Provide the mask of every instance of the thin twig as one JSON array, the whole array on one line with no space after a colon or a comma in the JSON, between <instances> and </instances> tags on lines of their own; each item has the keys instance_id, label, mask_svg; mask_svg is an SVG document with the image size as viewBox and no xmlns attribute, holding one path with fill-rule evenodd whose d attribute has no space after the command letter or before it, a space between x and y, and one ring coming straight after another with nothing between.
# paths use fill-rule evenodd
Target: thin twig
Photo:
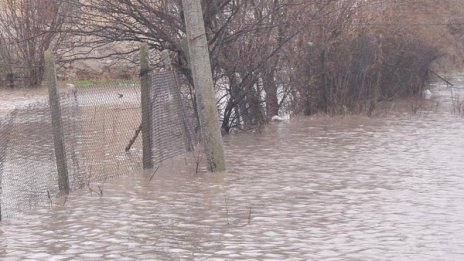
<instances>
[{"instance_id":1,"label":"thin twig","mask_svg":"<svg viewBox=\"0 0 464 261\"><path fill-rule=\"evenodd\" d=\"M104 184L100 184L102 185L97 185L97 186L99 190L100 198L104 197L103 196L103 192Z\"/></svg>"},{"instance_id":2,"label":"thin twig","mask_svg":"<svg viewBox=\"0 0 464 261\"><path fill-rule=\"evenodd\" d=\"M159 169L160 167L159 165L154 171L149 180L150 183L154 177Z\"/></svg>"},{"instance_id":3,"label":"thin twig","mask_svg":"<svg viewBox=\"0 0 464 261\"><path fill-rule=\"evenodd\" d=\"M248 224L251 224L252 211L252 207L250 204L249 208L248 219Z\"/></svg>"},{"instance_id":4,"label":"thin twig","mask_svg":"<svg viewBox=\"0 0 464 261\"><path fill-rule=\"evenodd\" d=\"M227 196L225 192L224 193L224 200L225 204L226 216L227 224L230 225L229 218L229 210Z\"/></svg>"},{"instance_id":5,"label":"thin twig","mask_svg":"<svg viewBox=\"0 0 464 261\"><path fill-rule=\"evenodd\" d=\"M52 200L50 193L50 192L51 191L47 190L47 196L49 201L50 207L51 207L53 203Z\"/></svg>"},{"instance_id":6,"label":"thin twig","mask_svg":"<svg viewBox=\"0 0 464 261\"><path fill-rule=\"evenodd\" d=\"M196 162L196 165L195 174L198 174L201 160L201 150L198 150L198 153L195 158Z\"/></svg>"},{"instance_id":7,"label":"thin twig","mask_svg":"<svg viewBox=\"0 0 464 261\"><path fill-rule=\"evenodd\" d=\"M125 152L129 152L131 148L137 139L139 135L142 130L142 125L141 123L139 127L135 132L134 137L132 138L126 148L125 147Z\"/></svg>"},{"instance_id":8,"label":"thin twig","mask_svg":"<svg viewBox=\"0 0 464 261\"><path fill-rule=\"evenodd\" d=\"M66 194L64 197L64 201L62 205L63 208L66 204L68 199L68 197Z\"/></svg>"}]
</instances>

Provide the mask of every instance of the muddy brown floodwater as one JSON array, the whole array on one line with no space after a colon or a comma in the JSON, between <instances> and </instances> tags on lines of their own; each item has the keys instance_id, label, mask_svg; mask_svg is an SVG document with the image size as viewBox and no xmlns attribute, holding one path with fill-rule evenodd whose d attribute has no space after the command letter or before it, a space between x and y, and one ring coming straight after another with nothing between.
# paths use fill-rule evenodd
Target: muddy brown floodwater
<instances>
[{"instance_id":1,"label":"muddy brown floodwater","mask_svg":"<svg viewBox=\"0 0 464 261\"><path fill-rule=\"evenodd\" d=\"M47 92L47 90L43 88L38 89L30 90L13 90L0 89L0 117L5 116L8 112L12 110L17 106L24 106L39 100L43 100Z\"/></svg>"},{"instance_id":2,"label":"muddy brown floodwater","mask_svg":"<svg viewBox=\"0 0 464 261\"><path fill-rule=\"evenodd\" d=\"M121 178L105 184L103 197L87 192L74 193L66 202L60 201L54 207L37 209L0 225L0 260L217 260L464 260L464 117L452 113L449 89L436 89L434 99L425 102L414 114L408 105L397 110L394 105L386 115L370 118L359 116L335 117L315 117L270 125L263 132L225 137L229 171L224 175L194 174L188 168L159 172L150 183L144 175L138 175Z\"/></svg>"}]
</instances>

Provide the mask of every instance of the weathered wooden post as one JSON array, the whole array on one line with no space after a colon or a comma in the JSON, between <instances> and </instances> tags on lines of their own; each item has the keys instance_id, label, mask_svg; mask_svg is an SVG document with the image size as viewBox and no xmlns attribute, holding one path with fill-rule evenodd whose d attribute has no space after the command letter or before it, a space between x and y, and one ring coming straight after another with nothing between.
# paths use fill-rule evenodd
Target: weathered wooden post
<instances>
[{"instance_id":1,"label":"weathered wooden post","mask_svg":"<svg viewBox=\"0 0 464 261\"><path fill-rule=\"evenodd\" d=\"M58 182L59 188L61 193L69 194L70 189L69 182L65 147L64 140L64 134L63 130L60 103L60 99L57 88L57 81L55 65L54 54L50 51L46 51L45 53L46 73L48 82L49 104L51 113L52 127L53 131L54 147L55 157L57 166L58 176Z\"/></svg>"},{"instance_id":2,"label":"weathered wooden post","mask_svg":"<svg viewBox=\"0 0 464 261\"><path fill-rule=\"evenodd\" d=\"M225 171L225 164L223 142L220 130L218 114L216 104L216 100L213 83L211 66L201 4L201 0L182 0L186 26L188 46L192 72L195 88L202 135L208 164L208 169L213 172L218 171Z\"/></svg>"},{"instance_id":3,"label":"weathered wooden post","mask_svg":"<svg viewBox=\"0 0 464 261\"><path fill-rule=\"evenodd\" d=\"M149 52L149 48L147 43L142 43L140 49L140 66L141 88L142 115L142 129L143 151L143 169L153 169L153 162L152 141L153 137L152 126L152 120L151 91L151 80L150 71Z\"/></svg>"}]
</instances>

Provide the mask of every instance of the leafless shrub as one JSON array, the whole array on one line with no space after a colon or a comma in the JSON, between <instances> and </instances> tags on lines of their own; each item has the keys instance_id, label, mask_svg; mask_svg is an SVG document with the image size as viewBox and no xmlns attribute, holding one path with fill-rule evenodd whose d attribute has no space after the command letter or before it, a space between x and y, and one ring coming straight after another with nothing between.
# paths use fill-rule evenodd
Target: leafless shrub
<instances>
[{"instance_id":1,"label":"leafless shrub","mask_svg":"<svg viewBox=\"0 0 464 261\"><path fill-rule=\"evenodd\" d=\"M437 49L417 41L395 37L384 37L380 38L370 35L362 35L345 39L343 44L332 45L328 50L322 46L311 52L309 59L321 61L311 65L313 73L312 78L317 84L305 86L305 92L310 94L312 98L305 106L309 107L309 112L320 111L331 114L343 114L347 111L358 113L365 111L370 116L375 109L377 101L390 100L397 98L414 96L421 93L428 80L428 68L438 55Z\"/></svg>"},{"instance_id":2,"label":"leafless shrub","mask_svg":"<svg viewBox=\"0 0 464 261\"><path fill-rule=\"evenodd\" d=\"M43 54L48 49L56 49L65 37L65 35L56 32L61 30L69 13L72 9L67 1L39 0L35 1L23 0L4 0L0 5L0 68L3 85L7 85L11 87L16 87L16 81L22 80L24 87L36 87L41 84L44 72L44 61Z\"/></svg>"},{"instance_id":3,"label":"leafless shrub","mask_svg":"<svg viewBox=\"0 0 464 261\"><path fill-rule=\"evenodd\" d=\"M233 128L246 130L264 123L282 111L309 114L321 112L332 114L345 114L365 112L372 116L378 107L376 102L418 94L427 82L429 66L443 53L434 42L445 43L433 33L427 33L427 27L418 28L415 24L424 22L424 17L435 19L436 1L376 1L336 0L315 1L271 0L241 1L221 0L203 0L204 17L216 88L224 98L220 100L223 133L230 133ZM34 44L34 55L10 56L7 50L0 50L1 61L20 60L35 65L29 75L37 75L30 85L37 85L43 72L41 57L43 50L51 47L59 52L61 62L71 62L86 59L116 58L134 62L140 41L148 43L152 51L158 54L164 50L170 50L174 68L180 71L192 86L192 80L185 37L185 30L182 4L180 0L145 0L137 1L115 0L58 1L46 0L37 1L5 0L12 3L41 3L32 6L35 22L26 35L14 36L15 29L28 24L20 21L27 17L17 15L8 34L3 33L1 38L20 39L29 44ZM461 40L462 31L458 21L453 19L444 28ZM439 12L450 9L460 1L443 0ZM0 24L10 21L13 16L0 16ZM72 35L72 41L62 41L65 35ZM160 60L154 60L156 66Z\"/></svg>"}]
</instances>

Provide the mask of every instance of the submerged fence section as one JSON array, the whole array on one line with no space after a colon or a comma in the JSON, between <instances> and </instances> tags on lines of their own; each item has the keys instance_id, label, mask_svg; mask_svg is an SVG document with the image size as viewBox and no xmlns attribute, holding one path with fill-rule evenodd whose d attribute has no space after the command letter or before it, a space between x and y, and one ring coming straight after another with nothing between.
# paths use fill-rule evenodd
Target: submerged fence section
<instances>
[{"instance_id":1,"label":"submerged fence section","mask_svg":"<svg viewBox=\"0 0 464 261\"><path fill-rule=\"evenodd\" d=\"M11 125L12 127L10 120L13 118L8 116L9 117L1 118L0 116L0 221L2 218L2 209L1 205L2 201L3 189L1 185L2 183L3 173L6 157L6 152L9 140ZM14 110L11 114L15 114ZM1 134L3 134L3 138L2 136Z\"/></svg>"},{"instance_id":2,"label":"submerged fence section","mask_svg":"<svg viewBox=\"0 0 464 261\"><path fill-rule=\"evenodd\" d=\"M55 188L56 180L56 174L53 147L53 143L48 105L45 100L42 102L35 102L21 109L16 109L14 114L10 116L8 130L6 133L2 133L1 139L7 138L7 142L3 157L2 194L1 205L3 214L9 213L9 210L21 207L30 207L38 204L38 202L57 192Z\"/></svg>"},{"instance_id":3,"label":"submerged fence section","mask_svg":"<svg viewBox=\"0 0 464 261\"><path fill-rule=\"evenodd\" d=\"M67 165L71 190L81 189L96 183L103 183L112 178L142 170L142 138L140 134L141 118L141 93L139 84L131 82L119 82L68 90L60 96L61 110ZM48 101L45 97L24 107L17 108L0 121L0 213L3 217L13 215L19 211L38 206L52 204L59 192L57 167L53 142L53 129ZM181 87L173 71L152 74L151 106L153 118L152 125L153 130L152 145L155 166L170 158L181 155L192 149L200 137L195 132L197 121L193 112L192 99Z\"/></svg>"}]
</instances>

